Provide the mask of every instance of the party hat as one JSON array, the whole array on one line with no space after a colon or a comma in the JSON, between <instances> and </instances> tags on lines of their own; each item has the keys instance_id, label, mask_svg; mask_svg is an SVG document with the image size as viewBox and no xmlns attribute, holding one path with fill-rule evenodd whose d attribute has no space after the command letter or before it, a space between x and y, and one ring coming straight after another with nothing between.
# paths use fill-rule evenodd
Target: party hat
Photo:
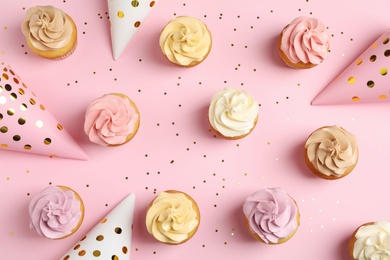
<instances>
[{"instance_id":1,"label":"party hat","mask_svg":"<svg viewBox=\"0 0 390 260\"><path fill-rule=\"evenodd\" d=\"M95 259L130 260L131 238L135 198L135 194L131 193L125 198L84 237L61 258L61 260L86 259Z\"/></svg>"},{"instance_id":2,"label":"party hat","mask_svg":"<svg viewBox=\"0 0 390 260\"><path fill-rule=\"evenodd\" d=\"M29 153L47 155L51 157L55 156L69 158L86 160L88 157L66 131L63 127L50 113L30 89L9 66L3 66L0 79L0 148Z\"/></svg>"},{"instance_id":3,"label":"party hat","mask_svg":"<svg viewBox=\"0 0 390 260\"><path fill-rule=\"evenodd\" d=\"M145 0L107 0L108 2L109 15L111 24L111 37L114 60L118 59L135 33L142 24L146 18L157 1Z\"/></svg>"},{"instance_id":4,"label":"party hat","mask_svg":"<svg viewBox=\"0 0 390 260\"><path fill-rule=\"evenodd\" d=\"M390 101L390 77L389 73L390 67L390 29L383 34L367 49L335 79L312 101L312 105L321 105L346 104L368 102L377 102Z\"/></svg>"}]
</instances>

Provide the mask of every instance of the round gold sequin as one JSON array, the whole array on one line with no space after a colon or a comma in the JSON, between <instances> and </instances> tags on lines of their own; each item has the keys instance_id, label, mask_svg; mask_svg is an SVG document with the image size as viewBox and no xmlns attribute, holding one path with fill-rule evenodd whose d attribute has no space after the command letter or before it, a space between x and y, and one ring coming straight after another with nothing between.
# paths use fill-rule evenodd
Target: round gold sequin
<instances>
[{"instance_id":1,"label":"round gold sequin","mask_svg":"<svg viewBox=\"0 0 390 260\"><path fill-rule=\"evenodd\" d=\"M25 145L24 146L25 151L26 150L29 150L33 147L31 145L27 144Z\"/></svg>"},{"instance_id":2,"label":"round gold sequin","mask_svg":"<svg viewBox=\"0 0 390 260\"><path fill-rule=\"evenodd\" d=\"M377 57L375 56L377 55L372 55L372 57L371 55L369 59L370 61L371 62L375 62Z\"/></svg>"},{"instance_id":3,"label":"round gold sequin","mask_svg":"<svg viewBox=\"0 0 390 260\"><path fill-rule=\"evenodd\" d=\"M29 101L31 105L35 105L36 103L37 102L33 99L31 97Z\"/></svg>"},{"instance_id":4,"label":"round gold sequin","mask_svg":"<svg viewBox=\"0 0 390 260\"><path fill-rule=\"evenodd\" d=\"M61 131L62 129L63 131L63 128L61 124L57 124L57 129Z\"/></svg>"},{"instance_id":5,"label":"round gold sequin","mask_svg":"<svg viewBox=\"0 0 390 260\"><path fill-rule=\"evenodd\" d=\"M378 42L376 42L372 44L371 48L376 48L378 46Z\"/></svg>"},{"instance_id":6,"label":"round gold sequin","mask_svg":"<svg viewBox=\"0 0 390 260\"><path fill-rule=\"evenodd\" d=\"M10 116L13 116L15 114L15 110L12 108L11 108L7 110L7 114Z\"/></svg>"},{"instance_id":7,"label":"round gold sequin","mask_svg":"<svg viewBox=\"0 0 390 260\"><path fill-rule=\"evenodd\" d=\"M352 101L356 102L360 100L360 98L356 96L354 96L353 98L352 96Z\"/></svg>"},{"instance_id":8,"label":"round gold sequin","mask_svg":"<svg viewBox=\"0 0 390 260\"><path fill-rule=\"evenodd\" d=\"M140 21L136 21L134 24L134 27L138 28L140 26L141 22Z\"/></svg>"},{"instance_id":9,"label":"round gold sequin","mask_svg":"<svg viewBox=\"0 0 390 260\"><path fill-rule=\"evenodd\" d=\"M78 252L79 257L80 256L84 256L86 253L86 251L84 250L82 250Z\"/></svg>"},{"instance_id":10,"label":"round gold sequin","mask_svg":"<svg viewBox=\"0 0 390 260\"><path fill-rule=\"evenodd\" d=\"M155 1L151 1L149 5L151 7L153 7L155 5Z\"/></svg>"},{"instance_id":11,"label":"round gold sequin","mask_svg":"<svg viewBox=\"0 0 390 260\"><path fill-rule=\"evenodd\" d=\"M45 107L41 104L40 106L41 110L45 110Z\"/></svg>"},{"instance_id":12,"label":"round gold sequin","mask_svg":"<svg viewBox=\"0 0 390 260\"><path fill-rule=\"evenodd\" d=\"M390 55L390 51L388 48L387 51L386 49L384 53L385 57L389 57Z\"/></svg>"},{"instance_id":13,"label":"round gold sequin","mask_svg":"<svg viewBox=\"0 0 390 260\"><path fill-rule=\"evenodd\" d=\"M49 138L45 138L44 140L44 144L47 145L51 144L51 139Z\"/></svg>"},{"instance_id":14,"label":"round gold sequin","mask_svg":"<svg viewBox=\"0 0 390 260\"><path fill-rule=\"evenodd\" d=\"M81 241L85 240L87 236L85 236L79 241Z\"/></svg>"},{"instance_id":15,"label":"round gold sequin","mask_svg":"<svg viewBox=\"0 0 390 260\"><path fill-rule=\"evenodd\" d=\"M26 123L26 119L24 118L19 118L18 121L19 126L20 125L24 125Z\"/></svg>"},{"instance_id":16,"label":"round gold sequin","mask_svg":"<svg viewBox=\"0 0 390 260\"><path fill-rule=\"evenodd\" d=\"M7 91L11 91L12 90L12 86L8 84L7 85L6 83L5 88Z\"/></svg>"},{"instance_id":17,"label":"round gold sequin","mask_svg":"<svg viewBox=\"0 0 390 260\"><path fill-rule=\"evenodd\" d=\"M384 76L384 74L385 76L388 72L386 68L381 68L380 70L380 74Z\"/></svg>"},{"instance_id":18,"label":"round gold sequin","mask_svg":"<svg viewBox=\"0 0 390 260\"><path fill-rule=\"evenodd\" d=\"M385 38L383 41L383 44L387 44L389 42L389 38Z\"/></svg>"},{"instance_id":19,"label":"round gold sequin","mask_svg":"<svg viewBox=\"0 0 390 260\"><path fill-rule=\"evenodd\" d=\"M19 80L17 78L13 78L13 81L17 84L19 84Z\"/></svg>"},{"instance_id":20,"label":"round gold sequin","mask_svg":"<svg viewBox=\"0 0 390 260\"><path fill-rule=\"evenodd\" d=\"M13 138L14 141L20 141L21 139L20 135L14 135Z\"/></svg>"},{"instance_id":21,"label":"round gold sequin","mask_svg":"<svg viewBox=\"0 0 390 260\"><path fill-rule=\"evenodd\" d=\"M0 132L3 133L7 133L8 131L8 127L7 126L3 126L0 128Z\"/></svg>"},{"instance_id":22,"label":"round gold sequin","mask_svg":"<svg viewBox=\"0 0 390 260\"><path fill-rule=\"evenodd\" d=\"M69 257L71 256L67 255L63 258L63 260L67 260L71 258Z\"/></svg>"},{"instance_id":23,"label":"round gold sequin","mask_svg":"<svg viewBox=\"0 0 390 260\"><path fill-rule=\"evenodd\" d=\"M3 90L3 88L0 84L0 94Z\"/></svg>"},{"instance_id":24,"label":"round gold sequin","mask_svg":"<svg viewBox=\"0 0 390 260\"><path fill-rule=\"evenodd\" d=\"M378 96L380 97L378 98L382 100L387 99L387 96L382 94L383 95Z\"/></svg>"},{"instance_id":25,"label":"round gold sequin","mask_svg":"<svg viewBox=\"0 0 390 260\"><path fill-rule=\"evenodd\" d=\"M94 252L93 250L93 256L98 257L102 254L101 253L99 250L95 250Z\"/></svg>"},{"instance_id":26,"label":"round gold sequin","mask_svg":"<svg viewBox=\"0 0 390 260\"><path fill-rule=\"evenodd\" d=\"M16 100L17 98L17 97L16 93L11 93L10 96L11 101L12 100Z\"/></svg>"},{"instance_id":27,"label":"round gold sequin","mask_svg":"<svg viewBox=\"0 0 390 260\"><path fill-rule=\"evenodd\" d=\"M125 254L129 253L128 252L128 250L126 246L123 246L122 248L122 252Z\"/></svg>"},{"instance_id":28,"label":"round gold sequin","mask_svg":"<svg viewBox=\"0 0 390 260\"><path fill-rule=\"evenodd\" d=\"M135 0L133 0L131 3L132 6L134 7L138 7L139 5L139 1Z\"/></svg>"},{"instance_id":29,"label":"round gold sequin","mask_svg":"<svg viewBox=\"0 0 390 260\"><path fill-rule=\"evenodd\" d=\"M23 89L19 88L18 91L20 95L24 95L25 93Z\"/></svg>"},{"instance_id":30,"label":"round gold sequin","mask_svg":"<svg viewBox=\"0 0 390 260\"><path fill-rule=\"evenodd\" d=\"M119 19L120 18L123 18L124 16L124 12L122 11L118 11L117 15Z\"/></svg>"},{"instance_id":31,"label":"round gold sequin","mask_svg":"<svg viewBox=\"0 0 390 260\"><path fill-rule=\"evenodd\" d=\"M14 74L13 70L10 69L9 72L13 75L15 76L15 72Z\"/></svg>"},{"instance_id":32,"label":"round gold sequin","mask_svg":"<svg viewBox=\"0 0 390 260\"><path fill-rule=\"evenodd\" d=\"M0 120L4 119L3 118L3 116L0 112Z\"/></svg>"},{"instance_id":33,"label":"round gold sequin","mask_svg":"<svg viewBox=\"0 0 390 260\"><path fill-rule=\"evenodd\" d=\"M361 65L363 61L364 60L360 59L356 61L357 66L358 65Z\"/></svg>"},{"instance_id":34,"label":"round gold sequin","mask_svg":"<svg viewBox=\"0 0 390 260\"><path fill-rule=\"evenodd\" d=\"M114 229L115 233L120 234L122 233L122 229L119 227L117 227Z\"/></svg>"},{"instance_id":35,"label":"round gold sequin","mask_svg":"<svg viewBox=\"0 0 390 260\"><path fill-rule=\"evenodd\" d=\"M97 241L103 241L104 240L104 236L102 235L98 235L96 238Z\"/></svg>"},{"instance_id":36,"label":"round gold sequin","mask_svg":"<svg viewBox=\"0 0 390 260\"><path fill-rule=\"evenodd\" d=\"M350 77L349 79L348 77L348 83L350 84L354 84L355 82L355 78L354 77Z\"/></svg>"},{"instance_id":37,"label":"round gold sequin","mask_svg":"<svg viewBox=\"0 0 390 260\"><path fill-rule=\"evenodd\" d=\"M103 218L100 222L102 224L106 222L107 220L107 218Z\"/></svg>"},{"instance_id":38,"label":"round gold sequin","mask_svg":"<svg viewBox=\"0 0 390 260\"><path fill-rule=\"evenodd\" d=\"M6 144L0 144L0 147L4 148L8 148L8 145Z\"/></svg>"},{"instance_id":39,"label":"round gold sequin","mask_svg":"<svg viewBox=\"0 0 390 260\"><path fill-rule=\"evenodd\" d=\"M375 85L375 83L371 80L370 79L367 83L367 85L369 88L373 88Z\"/></svg>"},{"instance_id":40,"label":"round gold sequin","mask_svg":"<svg viewBox=\"0 0 390 260\"><path fill-rule=\"evenodd\" d=\"M115 255L114 254L111 258L111 260L119 260L119 257Z\"/></svg>"},{"instance_id":41,"label":"round gold sequin","mask_svg":"<svg viewBox=\"0 0 390 260\"><path fill-rule=\"evenodd\" d=\"M26 111L27 109L27 105L24 103L23 102L20 106L20 108L22 111Z\"/></svg>"},{"instance_id":42,"label":"round gold sequin","mask_svg":"<svg viewBox=\"0 0 390 260\"><path fill-rule=\"evenodd\" d=\"M2 76L5 80L8 80L9 78L9 76L5 73L3 73Z\"/></svg>"}]
</instances>

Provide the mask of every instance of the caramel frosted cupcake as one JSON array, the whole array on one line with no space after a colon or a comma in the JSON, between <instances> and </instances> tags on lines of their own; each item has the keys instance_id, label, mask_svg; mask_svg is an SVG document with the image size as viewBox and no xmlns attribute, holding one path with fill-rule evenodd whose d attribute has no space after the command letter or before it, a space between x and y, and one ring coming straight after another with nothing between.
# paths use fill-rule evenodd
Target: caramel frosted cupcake
<instances>
[{"instance_id":1,"label":"caramel frosted cupcake","mask_svg":"<svg viewBox=\"0 0 390 260\"><path fill-rule=\"evenodd\" d=\"M257 124L258 116L258 104L250 94L246 91L229 87L215 93L211 100L208 113L209 123L213 131L223 138L234 140L242 138L250 134Z\"/></svg>"},{"instance_id":2,"label":"caramel frosted cupcake","mask_svg":"<svg viewBox=\"0 0 390 260\"><path fill-rule=\"evenodd\" d=\"M51 186L46 188L38 194L30 201L29 208L29 213L31 221L30 224L30 228L35 230L39 235L51 239L60 239L68 237L78 230L83 220L84 214L84 205L82 200L76 192L68 187L62 186Z\"/></svg>"},{"instance_id":3,"label":"caramel frosted cupcake","mask_svg":"<svg viewBox=\"0 0 390 260\"><path fill-rule=\"evenodd\" d=\"M149 233L157 240L165 244L174 245L182 244L192 238L198 229L200 222L200 214L199 209L196 203L189 195L179 191L169 190L160 193L150 204L147 211L146 220L146 226Z\"/></svg>"},{"instance_id":4,"label":"caramel frosted cupcake","mask_svg":"<svg viewBox=\"0 0 390 260\"><path fill-rule=\"evenodd\" d=\"M124 94L114 93L106 94L92 102L88 107L85 116L84 131L89 137L90 141L103 146L117 146L122 145L130 141L136 134L139 128L140 122L140 114L134 102Z\"/></svg>"},{"instance_id":5,"label":"caramel frosted cupcake","mask_svg":"<svg viewBox=\"0 0 390 260\"><path fill-rule=\"evenodd\" d=\"M328 54L330 46L330 36L326 30L326 26L319 20L315 18L310 18L301 16L295 19L282 30L278 40L279 54L282 60L290 67L298 69L306 69L314 67L323 62Z\"/></svg>"},{"instance_id":6,"label":"caramel frosted cupcake","mask_svg":"<svg viewBox=\"0 0 390 260\"><path fill-rule=\"evenodd\" d=\"M26 38L27 44L34 53L42 57L56 60L65 58L71 55L76 48L77 38L77 29L75 24L71 17L65 13L63 11L52 6L37 6L29 9L26 14L25 19L21 27L23 33Z\"/></svg>"},{"instance_id":7,"label":"caramel frosted cupcake","mask_svg":"<svg viewBox=\"0 0 390 260\"><path fill-rule=\"evenodd\" d=\"M205 24L200 20L196 18L188 16L180 16L171 20L163 29L159 41L162 53L171 63L184 67L192 67L197 65L207 58L212 46L212 38L209 30Z\"/></svg>"},{"instance_id":8,"label":"caramel frosted cupcake","mask_svg":"<svg viewBox=\"0 0 390 260\"><path fill-rule=\"evenodd\" d=\"M344 177L352 171L356 165L358 160L358 151L357 140L355 136L339 126L326 126L316 130L307 138L305 145L305 161L309 169L316 175L324 179L333 180Z\"/></svg>"},{"instance_id":9,"label":"caramel frosted cupcake","mask_svg":"<svg viewBox=\"0 0 390 260\"><path fill-rule=\"evenodd\" d=\"M243 206L243 210L245 218L245 223L248 230L253 237L259 241L268 244L280 244L286 242L295 235L300 223L300 216L298 207L294 199L287 194L282 188L277 187L275 188L271 188L261 189L255 192L247 198Z\"/></svg>"},{"instance_id":10,"label":"caramel frosted cupcake","mask_svg":"<svg viewBox=\"0 0 390 260\"><path fill-rule=\"evenodd\" d=\"M386 221L378 221L376 222L371 222L364 224L357 228L351 237L349 245L349 254L351 260L371 260L390 259L390 222Z\"/></svg>"}]
</instances>

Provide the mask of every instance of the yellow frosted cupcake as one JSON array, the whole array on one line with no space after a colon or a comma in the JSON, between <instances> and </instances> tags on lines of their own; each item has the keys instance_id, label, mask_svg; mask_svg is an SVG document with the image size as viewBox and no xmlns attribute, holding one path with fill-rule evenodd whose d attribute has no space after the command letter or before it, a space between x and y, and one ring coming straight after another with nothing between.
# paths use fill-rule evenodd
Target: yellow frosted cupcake
<instances>
[{"instance_id":1,"label":"yellow frosted cupcake","mask_svg":"<svg viewBox=\"0 0 390 260\"><path fill-rule=\"evenodd\" d=\"M250 134L257 124L258 118L258 104L254 99L247 91L234 88L228 87L214 94L211 100L208 113L209 124L214 132L218 135L226 139L234 140L242 138Z\"/></svg>"},{"instance_id":2,"label":"yellow frosted cupcake","mask_svg":"<svg viewBox=\"0 0 390 260\"><path fill-rule=\"evenodd\" d=\"M29 204L30 224L30 228L35 230L40 236L52 239L60 239L68 237L78 230L84 218L84 205L82 199L75 191L68 187L64 186L49 186L33 197Z\"/></svg>"},{"instance_id":3,"label":"yellow frosted cupcake","mask_svg":"<svg viewBox=\"0 0 390 260\"><path fill-rule=\"evenodd\" d=\"M161 50L163 54L171 63L184 67L192 67L197 65L206 59L212 47L212 39L210 31L202 21L196 18L188 16L182 16L172 19L163 29L159 41Z\"/></svg>"},{"instance_id":4,"label":"yellow frosted cupcake","mask_svg":"<svg viewBox=\"0 0 390 260\"><path fill-rule=\"evenodd\" d=\"M196 202L188 194L174 190L170 190L159 193L149 205L146 217L146 226L149 233L158 241L170 245L176 245L184 243L193 237L198 229L200 222L200 213Z\"/></svg>"},{"instance_id":5,"label":"yellow frosted cupcake","mask_svg":"<svg viewBox=\"0 0 390 260\"><path fill-rule=\"evenodd\" d=\"M34 53L42 57L56 60L65 58L71 55L76 48L77 40L77 29L75 24L71 17L65 13L63 11L52 6L37 6L29 9L26 14L25 19L21 27L23 33L26 38L27 44Z\"/></svg>"},{"instance_id":6,"label":"yellow frosted cupcake","mask_svg":"<svg viewBox=\"0 0 390 260\"><path fill-rule=\"evenodd\" d=\"M329 180L335 180L346 176L353 170L357 163L358 159L358 151L357 140L355 136L336 124L335 126L328 126L322 127L314 131L307 139L305 145L305 161L308 167L316 176Z\"/></svg>"}]
</instances>

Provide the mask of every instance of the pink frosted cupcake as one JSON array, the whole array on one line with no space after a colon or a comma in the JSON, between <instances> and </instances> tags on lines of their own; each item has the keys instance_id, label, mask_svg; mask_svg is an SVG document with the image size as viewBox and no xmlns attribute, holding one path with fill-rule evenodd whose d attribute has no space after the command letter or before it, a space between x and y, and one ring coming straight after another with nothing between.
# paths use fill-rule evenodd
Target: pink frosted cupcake
<instances>
[{"instance_id":1,"label":"pink frosted cupcake","mask_svg":"<svg viewBox=\"0 0 390 260\"><path fill-rule=\"evenodd\" d=\"M103 146L118 146L127 143L134 137L138 130L140 123L140 115L135 103L124 94L112 93L111 94L107 94L94 101L88 106L85 116L84 132L89 136L90 141Z\"/></svg>"},{"instance_id":2,"label":"pink frosted cupcake","mask_svg":"<svg viewBox=\"0 0 390 260\"><path fill-rule=\"evenodd\" d=\"M314 67L323 62L329 52L330 44L330 35L326 32L326 27L322 22L315 18L302 17L298 17L285 27L280 34L278 41L279 50L279 54L282 60L290 67L298 69L305 69Z\"/></svg>"},{"instance_id":3,"label":"pink frosted cupcake","mask_svg":"<svg viewBox=\"0 0 390 260\"><path fill-rule=\"evenodd\" d=\"M253 237L259 241L268 244L280 244L289 240L296 232L300 223L300 216L298 207L295 201L281 188L266 188L255 192L247 198L243 206L243 210L245 218L245 222L248 230Z\"/></svg>"},{"instance_id":4,"label":"pink frosted cupcake","mask_svg":"<svg viewBox=\"0 0 390 260\"><path fill-rule=\"evenodd\" d=\"M40 236L52 239L60 239L68 237L78 230L83 220L84 214L84 205L82 200L76 192L68 187L62 186L49 186L34 197L30 202L29 206L30 224L30 228L35 230Z\"/></svg>"}]
</instances>

